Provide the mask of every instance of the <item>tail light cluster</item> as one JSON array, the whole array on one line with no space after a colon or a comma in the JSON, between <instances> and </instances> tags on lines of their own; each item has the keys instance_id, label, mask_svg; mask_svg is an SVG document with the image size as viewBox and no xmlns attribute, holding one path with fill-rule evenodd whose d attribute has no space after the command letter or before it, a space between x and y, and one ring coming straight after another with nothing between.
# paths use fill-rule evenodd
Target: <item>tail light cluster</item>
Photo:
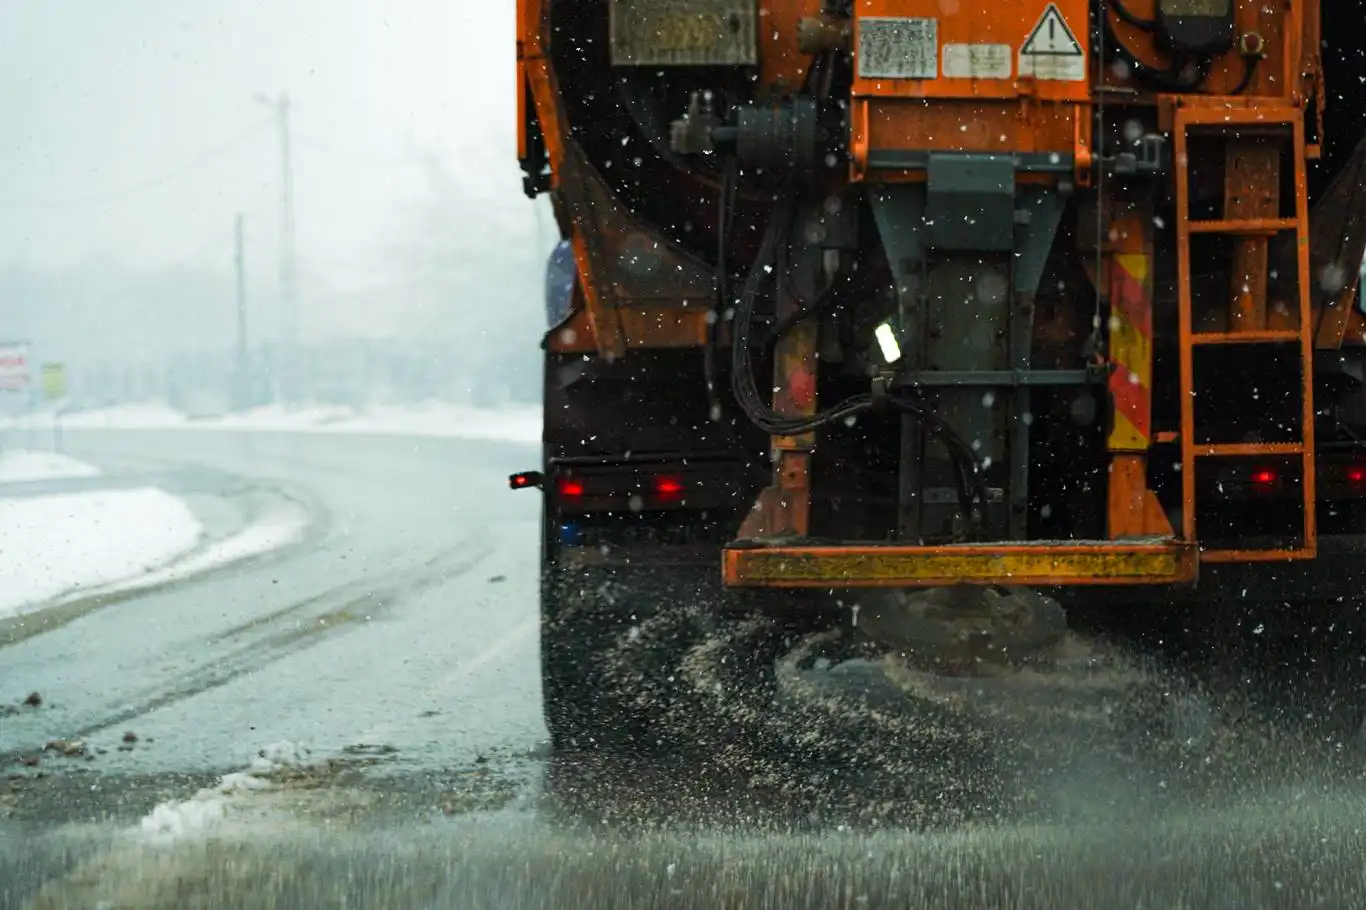
<instances>
[{"instance_id":1,"label":"tail light cluster","mask_svg":"<svg viewBox=\"0 0 1366 910\"><path fill-rule=\"evenodd\" d=\"M1320 486L1331 490L1335 488L1340 494L1344 493L1349 496L1359 496L1366 495L1366 462L1351 462L1345 463L1339 462L1320 463L1316 471Z\"/></svg>"},{"instance_id":2,"label":"tail light cluster","mask_svg":"<svg viewBox=\"0 0 1366 910\"><path fill-rule=\"evenodd\" d=\"M1320 487L1330 490L1336 488L1340 495L1366 495L1366 463L1330 463L1319 465L1316 472ZM1246 471L1242 480L1253 492L1268 493L1281 489L1287 482L1294 484L1299 482L1298 472L1287 474L1277 467L1269 466L1256 466Z\"/></svg>"},{"instance_id":3,"label":"tail light cluster","mask_svg":"<svg viewBox=\"0 0 1366 910\"><path fill-rule=\"evenodd\" d=\"M662 458L651 461L629 462L585 459L580 463L552 463L546 472L529 471L511 475L508 483L513 490L540 488L545 494L547 502L562 512L600 515L633 512L655 512L673 509L706 512L729 509L747 508L753 497L747 462L725 458Z\"/></svg>"},{"instance_id":4,"label":"tail light cluster","mask_svg":"<svg viewBox=\"0 0 1366 910\"><path fill-rule=\"evenodd\" d=\"M561 501L570 503L590 499L625 499L629 501L634 497L639 497L639 507L645 507L681 503L686 499L687 489L682 478L678 475L665 473L644 477L627 478L617 475L605 475L601 483L590 487L583 478L573 475L560 475L555 484L556 494Z\"/></svg>"},{"instance_id":5,"label":"tail light cluster","mask_svg":"<svg viewBox=\"0 0 1366 910\"><path fill-rule=\"evenodd\" d=\"M1277 463L1259 464L1254 462L1249 464L1223 466L1210 479L1214 485L1212 492L1217 498L1241 499L1245 498L1278 500L1286 496L1293 496L1300 481L1300 472L1290 465Z\"/></svg>"}]
</instances>

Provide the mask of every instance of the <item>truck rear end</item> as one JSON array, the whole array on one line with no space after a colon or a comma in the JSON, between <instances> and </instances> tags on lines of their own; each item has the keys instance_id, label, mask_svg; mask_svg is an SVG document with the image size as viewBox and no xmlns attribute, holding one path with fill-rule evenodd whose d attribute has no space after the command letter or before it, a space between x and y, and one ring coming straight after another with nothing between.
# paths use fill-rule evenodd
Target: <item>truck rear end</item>
<instances>
[{"instance_id":1,"label":"truck rear end","mask_svg":"<svg viewBox=\"0 0 1366 910\"><path fill-rule=\"evenodd\" d=\"M1176 600L1329 598L1358 589L1355 572L1325 588L1326 568L1359 562L1366 475L1366 324L1355 288L1364 246L1361 60L1335 39L1364 21L1361 0L1309 0L1272 7L1249 0L1010 0L985 8L949 0L519 0L519 149L528 195L548 193L577 272L567 313L546 332L544 465L513 485L543 487L547 711L553 735L615 724L607 709L589 706L591 643L634 616L662 571L728 606L839 617L863 605L905 603L907 591L952 588L964 614L1007 625L1036 598L961 597L963 590L1043 589L1063 599L1130 611Z\"/></svg>"}]
</instances>

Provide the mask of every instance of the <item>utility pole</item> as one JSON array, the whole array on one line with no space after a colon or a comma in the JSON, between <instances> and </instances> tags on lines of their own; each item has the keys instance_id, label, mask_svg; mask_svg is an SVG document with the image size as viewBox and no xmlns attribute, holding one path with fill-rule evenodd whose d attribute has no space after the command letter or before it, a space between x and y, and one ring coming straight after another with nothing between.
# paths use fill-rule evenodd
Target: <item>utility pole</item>
<instances>
[{"instance_id":1,"label":"utility pole","mask_svg":"<svg viewBox=\"0 0 1366 910\"><path fill-rule=\"evenodd\" d=\"M280 173L279 306L282 361L281 391L286 403L292 402L297 394L299 325L298 289L296 261L294 191L290 129L290 101L287 94L282 93L273 101L262 93L256 96L258 101L274 108L279 136Z\"/></svg>"},{"instance_id":2,"label":"utility pole","mask_svg":"<svg viewBox=\"0 0 1366 910\"><path fill-rule=\"evenodd\" d=\"M293 177L289 113L290 103L288 96L282 94L278 102L280 138L282 198L281 203L281 252L280 275L281 293L284 304L284 315L286 320L283 333L291 346L297 345L299 338L299 320L295 238L294 184Z\"/></svg>"},{"instance_id":3,"label":"utility pole","mask_svg":"<svg viewBox=\"0 0 1366 910\"><path fill-rule=\"evenodd\" d=\"M245 410L250 403L250 394L247 337L247 328L244 214L238 213L235 218L236 317L237 335L234 393L234 406L236 410Z\"/></svg>"}]
</instances>

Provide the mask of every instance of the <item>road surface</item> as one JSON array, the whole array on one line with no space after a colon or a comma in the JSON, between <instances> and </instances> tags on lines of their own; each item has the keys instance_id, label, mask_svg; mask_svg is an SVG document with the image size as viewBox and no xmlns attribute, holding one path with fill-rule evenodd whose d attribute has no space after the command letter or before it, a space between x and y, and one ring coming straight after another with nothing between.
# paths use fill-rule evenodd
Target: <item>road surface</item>
<instances>
[{"instance_id":1,"label":"road surface","mask_svg":"<svg viewBox=\"0 0 1366 910\"><path fill-rule=\"evenodd\" d=\"M895 804L878 827L853 825L821 816L822 792L843 786L845 800L884 810L899 797L855 773L860 742L845 743L848 763L816 770L768 753L763 765L785 785L758 793L691 760L565 762L549 757L540 716L536 605L537 501L505 489L508 472L537 464L529 446L452 440L279 434L92 431L68 434L68 452L112 472L173 475L185 490L270 487L308 505L314 524L300 542L272 556L190 581L107 600L0 641L0 856L0 906L80 907L866 907L1338 907L1366 902L1366 790L1288 774L1261 779L1237 800L1203 806L1156 799L1166 781L1132 792L1103 773L1077 789L1066 820L921 831L898 828ZM58 755L46 743L81 739L85 754Z\"/></svg>"}]
</instances>

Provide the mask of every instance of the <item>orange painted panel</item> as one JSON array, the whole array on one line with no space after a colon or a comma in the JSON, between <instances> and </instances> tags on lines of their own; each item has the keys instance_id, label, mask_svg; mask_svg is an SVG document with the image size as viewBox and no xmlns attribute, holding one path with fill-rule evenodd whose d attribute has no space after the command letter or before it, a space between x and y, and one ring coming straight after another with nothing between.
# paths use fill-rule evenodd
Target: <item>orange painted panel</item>
<instances>
[{"instance_id":1,"label":"orange painted panel","mask_svg":"<svg viewBox=\"0 0 1366 910\"><path fill-rule=\"evenodd\" d=\"M797 37L799 23L803 18L816 16L821 8L821 0L766 0L759 7L759 29L760 83L764 89L780 97L791 96L802 86L811 58L799 52Z\"/></svg>"},{"instance_id":2,"label":"orange painted panel","mask_svg":"<svg viewBox=\"0 0 1366 910\"><path fill-rule=\"evenodd\" d=\"M944 102L928 105L897 100L869 99L854 104L853 132L872 149L905 149L959 151L979 151L1002 154L1057 152L1070 155L1074 151L1077 109L1071 105L1033 106L1022 113L1019 103L985 102Z\"/></svg>"}]
</instances>

